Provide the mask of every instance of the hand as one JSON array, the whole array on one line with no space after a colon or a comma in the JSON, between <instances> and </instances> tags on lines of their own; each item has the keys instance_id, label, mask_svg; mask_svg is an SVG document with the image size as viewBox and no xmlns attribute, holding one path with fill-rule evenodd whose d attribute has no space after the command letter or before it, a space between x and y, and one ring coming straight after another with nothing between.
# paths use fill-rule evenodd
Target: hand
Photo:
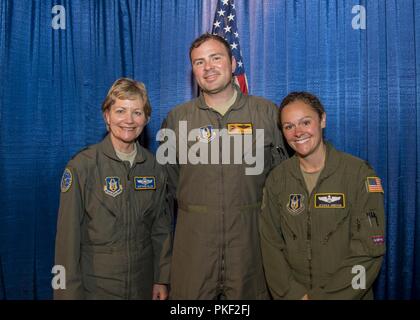
<instances>
[{"instance_id":1,"label":"hand","mask_svg":"<svg viewBox=\"0 0 420 320\"><path fill-rule=\"evenodd\" d=\"M155 300L164 300L168 299L168 292L167 285L163 284L154 284L153 286L152 299Z\"/></svg>"},{"instance_id":2,"label":"hand","mask_svg":"<svg viewBox=\"0 0 420 320\"><path fill-rule=\"evenodd\" d=\"M310 300L308 294L306 294L300 299L303 300Z\"/></svg>"}]
</instances>

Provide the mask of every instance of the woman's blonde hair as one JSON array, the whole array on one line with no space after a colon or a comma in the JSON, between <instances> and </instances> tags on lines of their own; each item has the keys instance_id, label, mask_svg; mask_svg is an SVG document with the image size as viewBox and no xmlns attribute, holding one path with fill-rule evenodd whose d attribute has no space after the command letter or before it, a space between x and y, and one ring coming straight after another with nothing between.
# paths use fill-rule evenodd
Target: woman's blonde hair
<instances>
[{"instance_id":1,"label":"woman's blonde hair","mask_svg":"<svg viewBox=\"0 0 420 320\"><path fill-rule=\"evenodd\" d=\"M102 105L102 112L104 113L111 108L116 101L116 99L127 100L134 100L140 98L145 102L144 108L144 112L147 119L149 119L151 115L151 106L148 97L146 88L144 84L135 80L127 78L120 78L115 81L109 90L107 95Z\"/></svg>"}]
</instances>

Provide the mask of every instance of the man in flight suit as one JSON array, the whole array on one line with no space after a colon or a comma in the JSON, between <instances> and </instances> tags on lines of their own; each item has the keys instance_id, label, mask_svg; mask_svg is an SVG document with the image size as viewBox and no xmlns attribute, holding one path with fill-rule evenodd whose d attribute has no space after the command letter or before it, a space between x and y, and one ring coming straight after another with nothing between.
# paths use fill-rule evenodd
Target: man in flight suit
<instances>
[{"instance_id":1,"label":"man in flight suit","mask_svg":"<svg viewBox=\"0 0 420 320\"><path fill-rule=\"evenodd\" d=\"M171 287L170 298L175 299L263 299L268 298L262 267L258 228L258 215L260 211L264 183L269 170L287 157L277 123L278 111L274 104L262 98L243 95L233 82L232 77L236 64L228 43L220 36L205 34L195 40L190 49L190 57L195 78L201 90L201 95L197 98L174 108L168 115L163 128L174 130L178 144L187 143L188 151L188 158L186 162L179 161L185 155L180 149L176 150L176 163L167 164L169 192L173 199L177 199L178 209L171 273ZM246 162L248 156L259 153L264 155L262 163L258 164L258 156L254 168ZM191 161L191 154L197 157L198 152L201 160L204 155L208 162ZM261 170L247 173L246 169L256 169L260 164ZM230 146L226 149L223 139L230 141ZM232 161L233 156L239 149L239 156ZM188 131L184 135L180 133L184 127Z\"/></svg>"}]
</instances>

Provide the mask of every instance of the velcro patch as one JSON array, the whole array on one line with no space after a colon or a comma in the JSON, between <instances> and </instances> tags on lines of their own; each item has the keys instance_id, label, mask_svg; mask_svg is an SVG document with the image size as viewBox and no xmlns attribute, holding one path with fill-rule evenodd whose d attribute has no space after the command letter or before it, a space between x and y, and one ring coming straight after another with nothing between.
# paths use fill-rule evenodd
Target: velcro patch
<instances>
[{"instance_id":1,"label":"velcro patch","mask_svg":"<svg viewBox=\"0 0 420 320\"><path fill-rule=\"evenodd\" d=\"M377 236L371 236L370 238L375 245L383 245L384 243L384 236L380 235L375 235Z\"/></svg>"},{"instance_id":2,"label":"velcro patch","mask_svg":"<svg viewBox=\"0 0 420 320\"><path fill-rule=\"evenodd\" d=\"M381 182L381 179L378 177L367 177L366 182L367 193L368 192L375 193L384 193Z\"/></svg>"},{"instance_id":3,"label":"velcro patch","mask_svg":"<svg viewBox=\"0 0 420 320\"><path fill-rule=\"evenodd\" d=\"M345 195L342 193L317 193L319 194L315 194L315 205L314 203L315 208L345 208Z\"/></svg>"},{"instance_id":4,"label":"velcro patch","mask_svg":"<svg viewBox=\"0 0 420 320\"><path fill-rule=\"evenodd\" d=\"M72 184L73 179L72 174L69 168L66 168L62 176L61 183L61 191L62 193L67 192L70 188Z\"/></svg>"},{"instance_id":5,"label":"velcro patch","mask_svg":"<svg viewBox=\"0 0 420 320\"><path fill-rule=\"evenodd\" d=\"M303 203L304 196L301 194L290 194L289 196L289 200L286 206L287 210L293 215L297 215L303 211L304 207L304 201Z\"/></svg>"},{"instance_id":6,"label":"velcro patch","mask_svg":"<svg viewBox=\"0 0 420 320\"><path fill-rule=\"evenodd\" d=\"M199 128L200 135L196 137L196 140L199 141L203 142L208 143L213 140L216 136L216 132L214 130L212 125L208 125Z\"/></svg>"},{"instance_id":7,"label":"velcro patch","mask_svg":"<svg viewBox=\"0 0 420 320\"><path fill-rule=\"evenodd\" d=\"M252 123L229 123L227 124L228 134L231 135L251 135L253 130L252 127Z\"/></svg>"},{"instance_id":8,"label":"velcro patch","mask_svg":"<svg viewBox=\"0 0 420 320\"><path fill-rule=\"evenodd\" d=\"M135 190L152 190L156 189L155 177L153 176L136 176L135 178L134 176L135 186L134 184Z\"/></svg>"},{"instance_id":9,"label":"velcro patch","mask_svg":"<svg viewBox=\"0 0 420 320\"><path fill-rule=\"evenodd\" d=\"M122 193L123 189L122 184L121 186L120 178L118 177L106 177L105 180L104 192L109 195L113 197L115 197Z\"/></svg>"}]
</instances>

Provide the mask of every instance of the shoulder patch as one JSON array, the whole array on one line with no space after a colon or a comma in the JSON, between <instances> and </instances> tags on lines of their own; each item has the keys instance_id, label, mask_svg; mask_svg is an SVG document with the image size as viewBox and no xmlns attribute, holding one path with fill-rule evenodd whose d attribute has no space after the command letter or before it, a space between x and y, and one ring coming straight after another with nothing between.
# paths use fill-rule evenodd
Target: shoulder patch
<instances>
[{"instance_id":1,"label":"shoulder patch","mask_svg":"<svg viewBox=\"0 0 420 320\"><path fill-rule=\"evenodd\" d=\"M366 186L367 192L372 193L384 193L381 183L381 179L378 177L367 177L366 180Z\"/></svg>"},{"instance_id":2,"label":"shoulder patch","mask_svg":"<svg viewBox=\"0 0 420 320\"><path fill-rule=\"evenodd\" d=\"M66 168L62 176L61 183L61 191L62 193L67 192L70 188L72 184L73 178L71 171L69 168Z\"/></svg>"}]
</instances>

